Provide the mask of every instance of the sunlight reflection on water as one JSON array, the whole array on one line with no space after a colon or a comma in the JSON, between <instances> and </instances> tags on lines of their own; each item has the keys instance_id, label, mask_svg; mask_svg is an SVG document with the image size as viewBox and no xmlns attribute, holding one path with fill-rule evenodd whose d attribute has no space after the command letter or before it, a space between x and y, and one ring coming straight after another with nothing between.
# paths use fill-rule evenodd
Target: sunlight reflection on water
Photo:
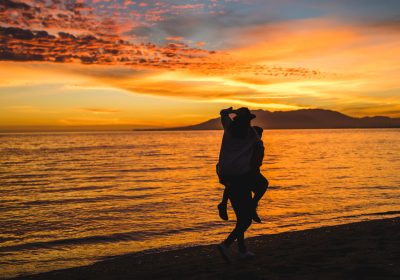
<instances>
[{"instance_id":1,"label":"sunlight reflection on water","mask_svg":"<svg viewBox=\"0 0 400 280\"><path fill-rule=\"evenodd\" d=\"M226 222L219 221L216 206L222 194L222 188L217 181L215 169L222 133L221 131L188 131L184 132L132 132L0 134L1 169L0 208L0 275L9 276L86 264L103 257L147 249L218 242L233 228L234 221ZM264 223L253 225L247 236L303 229L400 215L400 153L400 129L347 129L343 130L277 130L265 131L263 139L266 147L266 156L262 170L272 184L260 206L259 211Z\"/></svg>"}]
</instances>

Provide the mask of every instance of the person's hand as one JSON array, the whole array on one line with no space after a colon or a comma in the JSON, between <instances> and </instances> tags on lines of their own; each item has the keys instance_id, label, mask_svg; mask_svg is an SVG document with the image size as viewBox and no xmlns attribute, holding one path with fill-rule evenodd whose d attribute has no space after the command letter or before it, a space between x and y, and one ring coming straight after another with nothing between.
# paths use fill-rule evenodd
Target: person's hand
<instances>
[{"instance_id":1,"label":"person's hand","mask_svg":"<svg viewBox=\"0 0 400 280\"><path fill-rule=\"evenodd\" d=\"M229 114L227 115L231 114L235 114L237 112L231 107L225 109L222 109L220 112L221 116L223 114Z\"/></svg>"}]
</instances>

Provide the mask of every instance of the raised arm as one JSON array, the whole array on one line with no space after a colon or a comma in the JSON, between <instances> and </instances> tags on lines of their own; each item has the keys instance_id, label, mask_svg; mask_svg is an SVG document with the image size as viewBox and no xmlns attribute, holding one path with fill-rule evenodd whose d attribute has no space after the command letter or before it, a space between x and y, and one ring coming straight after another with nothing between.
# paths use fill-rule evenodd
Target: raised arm
<instances>
[{"instance_id":1,"label":"raised arm","mask_svg":"<svg viewBox=\"0 0 400 280\"><path fill-rule=\"evenodd\" d=\"M230 107L226 109L222 109L220 112L221 118L221 122L224 129L225 130L229 127L232 121L232 120L229 115L229 114L234 113L236 112L231 108L233 107Z\"/></svg>"}]
</instances>

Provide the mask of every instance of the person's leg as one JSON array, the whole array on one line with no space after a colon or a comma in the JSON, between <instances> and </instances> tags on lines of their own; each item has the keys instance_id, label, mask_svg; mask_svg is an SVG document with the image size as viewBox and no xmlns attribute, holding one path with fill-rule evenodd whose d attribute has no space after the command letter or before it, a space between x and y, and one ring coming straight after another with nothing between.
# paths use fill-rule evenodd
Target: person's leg
<instances>
[{"instance_id":1,"label":"person's leg","mask_svg":"<svg viewBox=\"0 0 400 280\"><path fill-rule=\"evenodd\" d=\"M228 188L226 186L225 189L224 188L222 199L221 204L225 204L225 206L228 202L229 196Z\"/></svg>"},{"instance_id":2,"label":"person's leg","mask_svg":"<svg viewBox=\"0 0 400 280\"><path fill-rule=\"evenodd\" d=\"M223 243L224 244L228 247L236 240L237 240L238 244L239 252L244 254L247 250L245 243L244 235L245 231L249 228L252 222L252 220L250 216L246 217L248 218L242 220L238 220L236 225L232 232L230 233Z\"/></svg>"},{"instance_id":3,"label":"person's leg","mask_svg":"<svg viewBox=\"0 0 400 280\"><path fill-rule=\"evenodd\" d=\"M259 202L265 193L269 185L269 183L267 179L263 176L261 172L260 172L254 176L256 176L256 179L252 191L253 189L254 194L253 201L254 205L257 206Z\"/></svg>"},{"instance_id":4,"label":"person's leg","mask_svg":"<svg viewBox=\"0 0 400 280\"><path fill-rule=\"evenodd\" d=\"M239 199L238 186L232 186L229 198L230 201L233 209L237 218L236 225L234 229L231 232L223 243L227 246L229 247L237 238L237 237L239 230L239 214L240 216L239 207L240 209L239 204L240 204Z\"/></svg>"},{"instance_id":5,"label":"person's leg","mask_svg":"<svg viewBox=\"0 0 400 280\"><path fill-rule=\"evenodd\" d=\"M223 193L222 200L218 205L218 207L219 217L223 220L228 220L227 205L228 200L229 196L228 186L227 188L226 185Z\"/></svg>"},{"instance_id":6,"label":"person's leg","mask_svg":"<svg viewBox=\"0 0 400 280\"><path fill-rule=\"evenodd\" d=\"M251 175L251 189L254 194L252 201L253 208L252 219L257 222L260 223L262 222L260 217L258 215L257 210L258 204L261 199L265 193L268 187L268 180L263 176L259 170Z\"/></svg>"},{"instance_id":7,"label":"person's leg","mask_svg":"<svg viewBox=\"0 0 400 280\"><path fill-rule=\"evenodd\" d=\"M240 221L240 229L237 233L237 240L239 252L240 253L244 254L243 253L247 252L247 248L245 244L245 242L244 235L246 231L250 226L252 222L252 219L250 215L249 215Z\"/></svg>"},{"instance_id":8,"label":"person's leg","mask_svg":"<svg viewBox=\"0 0 400 280\"><path fill-rule=\"evenodd\" d=\"M252 201L250 189L244 185L240 184L232 187L230 191L229 198L237 218L236 226L235 227L224 242L225 246L230 246L236 239L238 242L239 252L243 253L247 251L247 249L245 245L244 236L245 231L248 229L252 222L251 207Z\"/></svg>"}]
</instances>

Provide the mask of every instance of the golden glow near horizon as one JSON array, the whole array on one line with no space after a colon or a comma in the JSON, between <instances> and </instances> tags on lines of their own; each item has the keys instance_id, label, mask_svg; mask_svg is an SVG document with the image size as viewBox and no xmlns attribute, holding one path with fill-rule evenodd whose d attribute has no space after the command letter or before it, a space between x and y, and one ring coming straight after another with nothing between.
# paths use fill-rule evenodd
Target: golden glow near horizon
<instances>
[{"instance_id":1,"label":"golden glow near horizon","mask_svg":"<svg viewBox=\"0 0 400 280\"><path fill-rule=\"evenodd\" d=\"M220 108L231 106L247 106L252 109L285 110L308 108L320 108L336 110L352 116L383 115L400 118L400 85L398 78L400 71L400 31L398 23L393 20L393 13L400 4L388 2L386 6L353 0L345 4L324 4L314 1L289 1L279 4L274 1L191 1L169 1L149 2L145 5L124 1L79 1L69 10L57 2L40 8L50 14L65 14L64 20L56 17L49 23L38 23L39 16L32 7L43 4L32 1L18 1L14 3L23 3L31 15L19 21L24 16L18 8L3 7L1 25L2 46L4 50L0 54L0 127L35 126L124 125L135 127L188 125L216 117ZM291 5L297 6L298 14L289 13ZM109 16L113 10L114 20Z\"/></svg>"}]
</instances>

